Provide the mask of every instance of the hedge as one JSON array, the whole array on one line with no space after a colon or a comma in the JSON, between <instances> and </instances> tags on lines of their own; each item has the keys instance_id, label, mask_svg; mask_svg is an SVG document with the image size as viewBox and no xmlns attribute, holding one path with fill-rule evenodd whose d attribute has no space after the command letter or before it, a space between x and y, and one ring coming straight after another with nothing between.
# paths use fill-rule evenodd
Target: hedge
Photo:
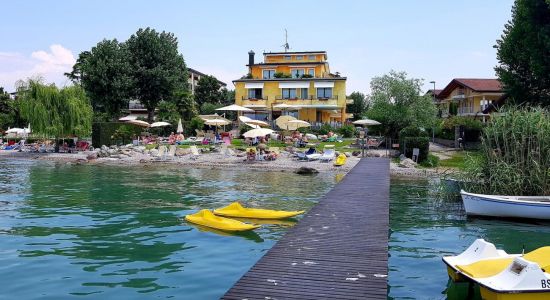
<instances>
[{"instance_id":1,"label":"hedge","mask_svg":"<svg viewBox=\"0 0 550 300\"><path fill-rule=\"evenodd\" d=\"M401 147L403 153L404 151L405 156L412 159L413 148L419 148L419 152L418 163L422 162L427 159L429 151L429 137L406 137L401 141L403 141Z\"/></svg>"}]
</instances>

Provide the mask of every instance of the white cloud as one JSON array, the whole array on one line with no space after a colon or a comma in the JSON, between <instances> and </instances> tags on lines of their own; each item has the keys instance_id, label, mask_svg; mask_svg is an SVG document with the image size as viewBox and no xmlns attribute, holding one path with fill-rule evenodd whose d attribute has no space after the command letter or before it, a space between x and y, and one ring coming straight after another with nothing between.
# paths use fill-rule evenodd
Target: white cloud
<instances>
[{"instance_id":1,"label":"white cloud","mask_svg":"<svg viewBox=\"0 0 550 300\"><path fill-rule=\"evenodd\" d=\"M15 83L17 80L40 76L47 82L53 82L59 85L64 85L68 83L67 78L62 74L70 71L76 60L71 50L63 47L62 45L54 44L49 47L49 51L40 50L32 52L30 56L26 56L20 53L6 52L0 52L0 85L10 91L15 89Z\"/></svg>"}]
</instances>

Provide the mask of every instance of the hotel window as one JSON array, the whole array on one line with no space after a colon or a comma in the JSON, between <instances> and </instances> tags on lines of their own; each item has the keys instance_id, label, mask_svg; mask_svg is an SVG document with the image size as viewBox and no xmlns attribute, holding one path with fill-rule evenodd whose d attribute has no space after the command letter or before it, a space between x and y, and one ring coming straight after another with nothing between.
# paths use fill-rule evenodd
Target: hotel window
<instances>
[{"instance_id":1,"label":"hotel window","mask_svg":"<svg viewBox=\"0 0 550 300\"><path fill-rule=\"evenodd\" d=\"M284 58L284 60L291 60L291 56L289 55L285 55Z\"/></svg>"},{"instance_id":2,"label":"hotel window","mask_svg":"<svg viewBox=\"0 0 550 300\"><path fill-rule=\"evenodd\" d=\"M308 97L308 88L301 88L301 99L307 99Z\"/></svg>"},{"instance_id":3,"label":"hotel window","mask_svg":"<svg viewBox=\"0 0 550 300\"><path fill-rule=\"evenodd\" d=\"M317 88L317 98L322 99L327 99L332 98L332 88Z\"/></svg>"},{"instance_id":4,"label":"hotel window","mask_svg":"<svg viewBox=\"0 0 550 300\"><path fill-rule=\"evenodd\" d=\"M291 74L293 78L299 78L303 75L304 75L305 70L303 69L291 69Z\"/></svg>"},{"instance_id":5,"label":"hotel window","mask_svg":"<svg viewBox=\"0 0 550 300\"><path fill-rule=\"evenodd\" d=\"M312 76L313 77L315 77L315 69L311 68L312 69L308 69L308 74Z\"/></svg>"},{"instance_id":6,"label":"hotel window","mask_svg":"<svg viewBox=\"0 0 550 300\"><path fill-rule=\"evenodd\" d=\"M303 55L298 55L297 57L296 55L296 60L303 60Z\"/></svg>"},{"instance_id":7,"label":"hotel window","mask_svg":"<svg viewBox=\"0 0 550 300\"><path fill-rule=\"evenodd\" d=\"M316 58L316 56L314 55L309 55L308 58L310 60L315 60Z\"/></svg>"},{"instance_id":8,"label":"hotel window","mask_svg":"<svg viewBox=\"0 0 550 300\"><path fill-rule=\"evenodd\" d=\"M292 88L283 88L282 91L282 98L285 99L296 99L296 89Z\"/></svg>"},{"instance_id":9,"label":"hotel window","mask_svg":"<svg viewBox=\"0 0 550 300\"><path fill-rule=\"evenodd\" d=\"M271 69L269 70L263 70L263 79L272 79L274 78L275 70L271 70Z\"/></svg>"},{"instance_id":10,"label":"hotel window","mask_svg":"<svg viewBox=\"0 0 550 300\"><path fill-rule=\"evenodd\" d=\"M262 99L262 90L261 88L258 88L254 89L248 89L248 99Z\"/></svg>"}]
</instances>

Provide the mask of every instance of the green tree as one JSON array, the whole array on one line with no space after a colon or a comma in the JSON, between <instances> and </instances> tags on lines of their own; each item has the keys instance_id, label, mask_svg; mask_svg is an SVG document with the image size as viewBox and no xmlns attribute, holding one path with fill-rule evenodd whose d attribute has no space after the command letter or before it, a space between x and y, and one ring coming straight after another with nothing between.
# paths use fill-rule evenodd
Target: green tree
<instances>
[{"instance_id":1,"label":"green tree","mask_svg":"<svg viewBox=\"0 0 550 300\"><path fill-rule=\"evenodd\" d=\"M352 113L354 115L353 119L355 120L360 119L363 114L368 110L368 103L366 98L364 94L359 92L354 92L349 96L349 98L353 99L353 103L348 105L347 106L346 110L348 113Z\"/></svg>"},{"instance_id":2,"label":"green tree","mask_svg":"<svg viewBox=\"0 0 550 300\"><path fill-rule=\"evenodd\" d=\"M87 136L91 135L92 108L84 90L78 85L66 87L59 89L54 85L46 85L38 81L33 80L29 80L18 87L18 101L21 101L21 114L31 123L33 132L49 136L62 137L70 135Z\"/></svg>"},{"instance_id":3,"label":"green tree","mask_svg":"<svg viewBox=\"0 0 550 300\"><path fill-rule=\"evenodd\" d=\"M175 103L166 101L161 101L158 105L157 119L160 121L164 121L173 124L177 124L181 116L178 111L178 108Z\"/></svg>"},{"instance_id":4,"label":"green tree","mask_svg":"<svg viewBox=\"0 0 550 300\"><path fill-rule=\"evenodd\" d=\"M235 103L235 91L233 90L229 90L225 88L222 88L221 93L222 104L225 106L227 106Z\"/></svg>"},{"instance_id":5,"label":"green tree","mask_svg":"<svg viewBox=\"0 0 550 300\"><path fill-rule=\"evenodd\" d=\"M200 113L205 115L217 113L216 109L221 107L224 105L215 103L205 102L207 103L203 103L200 108Z\"/></svg>"},{"instance_id":6,"label":"green tree","mask_svg":"<svg viewBox=\"0 0 550 300\"><path fill-rule=\"evenodd\" d=\"M505 25L504 33L495 46L497 50L497 57L499 64L495 69L498 76L503 84L506 91L517 104L527 102L546 106L550 105L550 59L550 0L516 0L512 9L512 20Z\"/></svg>"},{"instance_id":7,"label":"green tree","mask_svg":"<svg viewBox=\"0 0 550 300\"><path fill-rule=\"evenodd\" d=\"M132 76L128 59L128 52L123 43L119 43L116 39L112 40L108 40L104 39L95 46L89 51L82 52L73 68L72 72L66 74L67 77L77 84L81 84L91 101L92 106L98 118L117 119L120 115L122 109L126 109L132 94L135 80Z\"/></svg>"},{"instance_id":8,"label":"green tree","mask_svg":"<svg viewBox=\"0 0 550 300\"><path fill-rule=\"evenodd\" d=\"M367 116L382 123L381 128L386 136L397 138L400 130L411 125L427 129L432 127L435 123L437 110L432 101L431 96L422 95L422 89L423 79L407 78L407 72L397 72L392 70L389 74L373 78L371 82L371 88L372 92L370 96L371 106L367 112Z\"/></svg>"},{"instance_id":9,"label":"green tree","mask_svg":"<svg viewBox=\"0 0 550 300\"><path fill-rule=\"evenodd\" d=\"M187 90L177 90L167 102L169 102L174 104L177 112L182 119L188 121L192 119L193 117L197 115L198 111L193 95Z\"/></svg>"},{"instance_id":10,"label":"green tree","mask_svg":"<svg viewBox=\"0 0 550 300\"><path fill-rule=\"evenodd\" d=\"M222 86L216 78L217 77L206 75L208 76L202 76L199 80L197 86L195 90L195 100L200 108L205 103L219 104L222 103L224 95L220 90Z\"/></svg>"},{"instance_id":11,"label":"green tree","mask_svg":"<svg viewBox=\"0 0 550 300\"><path fill-rule=\"evenodd\" d=\"M178 42L174 34L163 31L160 33L150 28L140 29L127 40L125 44L128 50L132 76L135 80L134 97L142 103L147 108L148 114L148 121L152 122L154 118L154 111L160 101L169 99L177 90L188 89L187 82L188 75L183 56L177 52Z\"/></svg>"},{"instance_id":12,"label":"green tree","mask_svg":"<svg viewBox=\"0 0 550 300\"><path fill-rule=\"evenodd\" d=\"M5 92L3 87L0 87L0 129L6 129L10 126L15 127L19 124L16 124L16 113L17 105L13 99L11 99L9 93Z\"/></svg>"}]
</instances>

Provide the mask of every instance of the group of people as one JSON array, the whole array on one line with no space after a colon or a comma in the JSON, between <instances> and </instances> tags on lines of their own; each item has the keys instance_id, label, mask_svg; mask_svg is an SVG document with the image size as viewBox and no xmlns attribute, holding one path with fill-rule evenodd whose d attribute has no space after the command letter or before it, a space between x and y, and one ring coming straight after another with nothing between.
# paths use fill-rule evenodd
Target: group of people
<instances>
[{"instance_id":1,"label":"group of people","mask_svg":"<svg viewBox=\"0 0 550 300\"><path fill-rule=\"evenodd\" d=\"M182 133L174 134L174 132L172 132L169 137L168 139L168 143L172 145L176 144L180 145L181 144L185 141L185 138L183 134Z\"/></svg>"}]
</instances>

